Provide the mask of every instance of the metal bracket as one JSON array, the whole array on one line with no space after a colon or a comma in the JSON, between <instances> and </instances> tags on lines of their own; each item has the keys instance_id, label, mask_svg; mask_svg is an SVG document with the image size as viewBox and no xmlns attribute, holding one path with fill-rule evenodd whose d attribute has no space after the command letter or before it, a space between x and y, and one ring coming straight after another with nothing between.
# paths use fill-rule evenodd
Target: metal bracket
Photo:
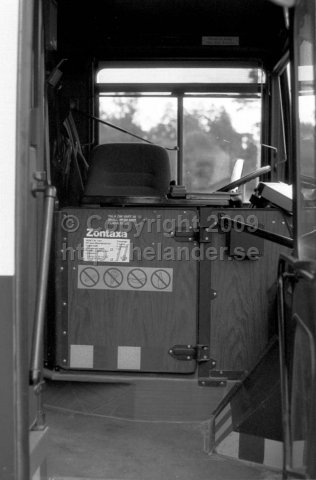
<instances>
[{"instance_id":1,"label":"metal bracket","mask_svg":"<svg viewBox=\"0 0 316 480\"><path fill-rule=\"evenodd\" d=\"M31 191L32 194L35 198L37 195L37 193L43 193L48 185L47 182L47 175L46 171L35 171L33 175L34 181L32 182Z\"/></svg>"},{"instance_id":2,"label":"metal bracket","mask_svg":"<svg viewBox=\"0 0 316 480\"><path fill-rule=\"evenodd\" d=\"M178 360L184 361L188 361L195 360L200 363L202 362L206 362L211 360L213 368L215 368L216 364L215 360L211 359L209 356L209 346L205 345L198 345L194 346L190 345L176 345L170 348L168 353L174 358Z\"/></svg>"},{"instance_id":3,"label":"metal bracket","mask_svg":"<svg viewBox=\"0 0 316 480\"><path fill-rule=\"evenodd\" d=\"M198 385L204 387L226 387L227 385L227 380L226 378L220 379L222 378L200 378L198 382Z\"/></svg>"},{"instance_id":4,"label":"metal bracket","mask_svg":"<svg viewBox=\"0 0 316 480\"><path fill-rule=\"evenodd\" d=\"M211 235L213 231L214 233L214 229L217 229L217 222L205 227L200 227L199 232L199 242L202 243L207 243L211 242Z\"/></svg>"},{"instance_id":5,"label":"metal bracket","mask_svg":"<svg viewBox=\"0 0 316 480\"><path fill-rule=\"evenodd\" d=\"M192 227L189 227L189 230L178 230L176 229L173 235L175 241L180 242L193 242L198 240L198 231Z\"/></svg>"}]
</instances>

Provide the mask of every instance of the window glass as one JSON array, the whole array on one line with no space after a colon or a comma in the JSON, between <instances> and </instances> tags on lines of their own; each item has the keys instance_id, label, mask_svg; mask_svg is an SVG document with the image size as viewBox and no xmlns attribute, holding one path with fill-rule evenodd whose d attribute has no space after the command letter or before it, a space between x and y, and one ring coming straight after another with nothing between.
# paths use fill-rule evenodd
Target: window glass
<instances>
[{"instance_id":1,"label":"window glass","mask_svg":"<svg viewBox=\"0 0 316 480\"><path fill-rule=\"evenodd\" d=\"M215 83L258 83L261 71L257 69L245 68L180 68L105 68L100 70L97 75L97 83L103 83L116 84L123 83L127 84L138 83L176 83L180 84L185 83L200 83L204 84Z\"/></svg>"},{"instance_id":2,"label":"window glass","mask_svg":"<svg viewBox=\"0 0 316 480\"><path fill-rule=\"evenodd\" d=\"M260 164L260 146L261 100L257 98L240 99L232 98L184 98L184 182L190 192L213 192L231 181L232 172L236 161L240 158L244 160L242 175L246 174L256 169ZM250 196L254 187L254 181L246 185L246 199Z\"/></svg>"},{"instance_id":3,"label":"window glass","mask_svg":"<svg viewBox=\"0 0 316 480\"><path fill-rule=\"evenodd\" d=\"M159 145L169 148L175 147L177 143L177 100L173 97L123 96L119 95L117 96L100 96L99 103L99 110L100 118L132 133ZM99 143L114 143L139 142L140 140L131 136L104 125L100 123L99 130ZM177 164L177 154L175 150L173 151L168 151L170 163L172 179L176 180Z\"/></svg>"},{"instance_id":4,"label":"window glass","mask_svg":"<svg viewBox=\"0 0 316 480\"><path fill-rule=\"evenodd\" d=\"M299 187L300 195L298 201L299 208L298 213L298 234L299 238L298 249L298 253L301 258L311 259L316 259L316 173L315 150L316 143L315 138L316 133L315 110L315 75L314 71L315 65L315 3L304 0L299 0L296 10L295 28L296 40L296 52L298 88L298 97L297 101L299 125L298 130L298 161L299 177L300 183Z\"/></svg>"}]
</instances>

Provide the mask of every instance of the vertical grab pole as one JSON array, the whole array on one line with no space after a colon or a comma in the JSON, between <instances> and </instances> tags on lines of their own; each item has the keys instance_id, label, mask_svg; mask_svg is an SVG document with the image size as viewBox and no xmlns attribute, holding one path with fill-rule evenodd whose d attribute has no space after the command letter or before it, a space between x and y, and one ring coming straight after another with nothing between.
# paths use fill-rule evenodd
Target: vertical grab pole
<instances>
[{"instance_id":1,"label":"vertical grab pole","mask_svg":"<svg viewBox=\"0 0 316 480\"><path fill-rule=\"evenodd\" d=\"M282 408L283 440L283 472L284 478L287 478L287 473L292 463L291 433L290 432L289 396L288 383L288 373L286 353L286 340L284 306L284 276L288 275L283 270L283 262L280 262L279 266L278 289L278 319L279 341L280 369L281 397ZM291 273L287 276L291 277Z\"/></svg>"},{"instance_id":2,"label":"vertical grab pole","mask_svg":"<svg viewBox=\"0 0 316 480\"><path fill-rule=\"evenodd\" d=\"M42 353L44 326L45 312L47 292L47 287L49 268L50 255L53 221L54 207L56 195L56 188L53 186L45 186L44 191L45 204L44 205L44 216L43 237L41 249L39 272L38 286L36 299L35 314L32 343L31 356L30 382L35 388L40 385L42 373Z\"/></svg>"},{"instance_id":3,"label":"vertical grab pole","mask_svg":"<svg viewBox=\"0 0 316 480\"><path fill-rule=\"evenodd\" d=\"M177 148L178 146L177 155L177 167L178 181L178 185L183 185L183 141L184 133L183 135L184 127L184 119L183 100L183 96L179 94L177 105Z\"/></svg>"}]
</instances>

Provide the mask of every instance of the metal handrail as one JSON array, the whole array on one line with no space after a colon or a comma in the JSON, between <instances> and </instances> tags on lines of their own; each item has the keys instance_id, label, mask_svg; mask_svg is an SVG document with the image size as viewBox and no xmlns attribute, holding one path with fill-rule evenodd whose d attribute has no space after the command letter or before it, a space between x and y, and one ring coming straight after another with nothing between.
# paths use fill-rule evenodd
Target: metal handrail
<instances>
[{"instance_id":1,"label":"metal handrail","mask_svg":"<svg viewBox=\"0 0 316 480\"><path fill-rule=\"evenodd\" d=\"M266 240L274 242L292 249L294 244L292 238L288 237L265 230L248 223L233 219L228 215L219 214L219 223L218 221L219 228L228 231L229 228L232 228L242 229L243 232L262 238Z\"/></svg>"},{"instance_id":2,"label":"metal handrail","mask_svg":"<svg viewBox=\"0 0 316 480\"><path fill-rule=\"evenodd\" d=\"M284 304L284 276L287 275L283 270L284 266L284 261L281 259L279 263L278 289L277 302L277 315L278 319L279 341L280 376L281 390L282 417L283 435L283 470L285 474L292 464L291 431L290 430L290 404L289 400L288 369L286 355L285 325Z\"/></svg>"},{"instance_id":3,"label":"metal handrail","mask_svg":"<svg viewBox=\"0 0 316 480\"><path fill-rule=\"evenodd\" d=\"M31 385L37 387L40 385L42 377L42 356L43 338L47 290L50 256L52 234L54 209L56 194L56 188L53 186L47 185L43 188L45 201L44 206L44 214L43 239L41 249L39 272L37 295L36 297L35 314L31 352L30 381Z\"/></svg>"}]
</instances>

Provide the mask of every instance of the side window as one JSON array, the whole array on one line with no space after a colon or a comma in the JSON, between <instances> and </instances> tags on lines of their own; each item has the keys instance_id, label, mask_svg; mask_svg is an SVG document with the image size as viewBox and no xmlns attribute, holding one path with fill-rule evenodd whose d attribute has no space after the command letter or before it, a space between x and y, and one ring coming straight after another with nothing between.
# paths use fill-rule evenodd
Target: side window
<instances>
[{"instance_id":1,"label":"side window","mask_svg":"<svg viewBox=\"0 0 316 480\"><path fill-rule=\"evenodd\" d=\"M300 258L316 259L316 242L315 238L316 226L316 211L315 207L316 201L315 193L316 183L316 160L315 156L316 136L315 95L315 3L305 0L299 0L296 10L295 26L296 46L296 62L295 66L297 83L296 88L297 93L296 104L298 116L297 140L298 160L299 189L297 226L299 239L298 252Z\"/></svg>"},{"instance_id":2,"label":"side window","mask_svg":"<svg viewBox=\"0 0 316 480\"><path fill-rule=\"evenodd\" d=\"M210 193L230 182L235 163L239 159L243 160L242 176L254 170L261 165L261 124L262 94L264 87L263 72L257 68L217 68L213 67L203 68L125 68L121 66L116 68L101 68L97 75L96 89L98 93L97 101L100 118L149 141L170 148L179 146L180 151L169 151L172 174L177 183L184 183L188 192ZM99 128L99 143L114 142L131 142L139 140L102 124ZM252 193L255 183L247 184L246 199Z\"/></svg>"}]
</instances>

